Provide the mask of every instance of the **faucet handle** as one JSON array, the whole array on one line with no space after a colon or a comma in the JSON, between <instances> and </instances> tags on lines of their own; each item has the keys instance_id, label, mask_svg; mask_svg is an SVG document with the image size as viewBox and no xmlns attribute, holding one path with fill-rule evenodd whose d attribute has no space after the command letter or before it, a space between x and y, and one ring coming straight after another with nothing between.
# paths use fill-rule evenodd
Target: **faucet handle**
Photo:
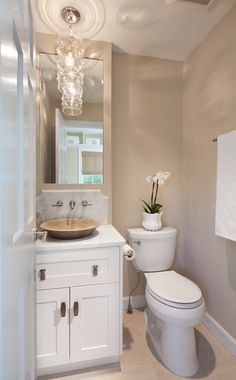
<instances>
[{"instance_id":1,"label":"faucet handle","mask_svg":"<svg viewBox=\"0 0 236 380\"><path fill-rule=\"evenodd\" d=\"M69 205L72 210L73 209L74 209L76 205L76 201L72 200L69 202Z\"/></svg>"},{"instance_id":2,"label":"faucet handle","mask_svg":"<svg viewBox=\"0 0 236 380\"><path fill-rule=\"evenodd\" d=\"M93 205L90 203L89 204L87 200L83 200L81 203L82 206L85 207Z\"/></svg>"},{"instance_id":3,"label":"faucet handle","mask_svg":"<svg viewBox=\"0 0 236 380\"><path fill-rule=\"evenodd\" d=\"M57 204L53 204L50 206L55 207L59 207L63 206L63 202L60 200L59 200L55 203Z\"/></svg>"}]
</instances>

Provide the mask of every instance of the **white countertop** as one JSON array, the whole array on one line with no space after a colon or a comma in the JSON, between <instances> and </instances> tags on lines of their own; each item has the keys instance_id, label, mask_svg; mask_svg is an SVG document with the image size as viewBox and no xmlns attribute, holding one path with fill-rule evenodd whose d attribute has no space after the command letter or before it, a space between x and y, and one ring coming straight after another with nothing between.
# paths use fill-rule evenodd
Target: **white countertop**
<instances>
[{"instance_id":1,"label":"white countertop","mask_svg":"<svg viewBox=\"0 0 236 380\"><path fill-rule=\"evenodd\" d=\"M112 225L100 225L92 235L88 237L79 239L68 240L64 240L54 239L47 237L46 241L37 240L35 246L37 253L48 251L59 250L74 249L95 248L113 246L122 246L125 244L125 240L119 233Z\"/></svg>"}]
</instances>

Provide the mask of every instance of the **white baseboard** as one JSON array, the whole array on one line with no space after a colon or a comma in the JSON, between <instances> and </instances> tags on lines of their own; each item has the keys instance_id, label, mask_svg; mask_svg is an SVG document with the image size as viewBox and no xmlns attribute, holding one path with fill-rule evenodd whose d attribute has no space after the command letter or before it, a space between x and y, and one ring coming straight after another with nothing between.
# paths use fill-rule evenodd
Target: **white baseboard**
<instances>
[{"instance_id":1,"label":"white baseboard","mask_svg":"<svg viewBox=\"0 0 236 380\"><path fill-rule=\"evenodd\" d=\"M37 371L37 379L40 380L45 380L49 378L43 376L58 374L58 379L63 373L66 377L70 371L78 371L86 369L89 371L95 371L94 367L98 367L106 365L108 365L107 369L109 370L109 365L113 364L116 366L118 363L118 368L120 368L119 364L120 362L120 356L116 355L118 356L107 357L98 359L88 360L83 361L74 363L70 363L62 365L53 366L53 367L38 368ZM102 370L102 374L107 373L103 371L107 368L103 368ZM99 368L96 369L99 371ZM54 375L53 378L55 378ZM64 375L63 378L65 378Z\"/></svg>"},{"instance_id":2,"label":"white baseboard","mask_svg":"<svg viewBox=\"0 0 236 380\"><path fill-rule=\"evenodd\" d=\"M203 322L211 332L226 348L235 358L236 356L236 339L231 336L211 315L207 313L206 312Z\"/></svg>"},{"instance_id":3,"label":"white baseboard","mask_svg":"<svg viewBox=\"0 0 236 380\"><path fill-rule=\"evenodd\" d=\"M145 295L139 295L135 296L131 296L131 305L133 309L139 308L146 307L146 304ZM130 297L126 296L128 297L123 297L123 310L127 310L128 306L128 298Z\"/></svg>"}]
</instances>

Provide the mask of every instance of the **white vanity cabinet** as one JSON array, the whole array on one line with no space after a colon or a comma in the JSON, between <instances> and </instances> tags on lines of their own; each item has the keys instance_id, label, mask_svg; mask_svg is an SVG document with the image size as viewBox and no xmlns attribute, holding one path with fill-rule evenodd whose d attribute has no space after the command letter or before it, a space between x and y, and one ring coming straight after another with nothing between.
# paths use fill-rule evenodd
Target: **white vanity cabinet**
<instances>
[{"instance_id":1,"label":"white vanity cabinet","mask_svg":"<svg viewBox=\"0 0 236 380\"><path fill-rule=\"evenodd\" d=\"M93 238L67 242L51 241L38 243L36 259L37 307L37 356L38 374L42 375L89 367L118 361L122 350L122 275L123 259L122 248L124 241L112 226L100 226L99 235ZM113 232L113 240L111 234L101 242L102 235L108 231Z\"/></svg>"},{"instance_id":2,"label":"white vanity cabinet","mask_svg":"<svg viewBox=\"0 0 236 380\"><path fill-rule=\"evenodd\" d=\"M68 312L69 306L69 288L63 288L61 289L52 289L37 291L36 300L37 326L37 363L38 369L57 365L69 363L69 316ZM66 312L65 317L60 316L62 311L64 306Z\"/></svg>"},{"instance_id":3,"label":"white vanity cabinet","mask_svg":"<svg viewBox=\"0 0 236 380\"><path fill-rule=\"evenodd\" d=\"M71 288L71 307L72 311L71 316L70 343L71 361L74 362L97 359L99 358L119 355L119 284L104 284L102 285L88 286ZM75 310L77 303L79 309L76 314Z\"/></svg>"}]
</instances>

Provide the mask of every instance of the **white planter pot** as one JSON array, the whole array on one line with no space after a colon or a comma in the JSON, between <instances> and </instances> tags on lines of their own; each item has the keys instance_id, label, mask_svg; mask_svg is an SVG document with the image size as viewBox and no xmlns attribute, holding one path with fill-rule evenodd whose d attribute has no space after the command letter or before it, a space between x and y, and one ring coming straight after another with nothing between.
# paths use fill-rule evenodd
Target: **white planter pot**
<instances>
[{"instance_id":1,"label":"white planter pot","mask_svg":"<svg viewBox=\"0 0 236 380\"><path fill-rule=\"evenodd\" d=\"M163 212L152 214L148 214L150 213L143 212L143 218L142 227L147 230L150 231L155 231L159 230L162 226L161 217L163 213Z\"/></svg>"}]
</instances>

